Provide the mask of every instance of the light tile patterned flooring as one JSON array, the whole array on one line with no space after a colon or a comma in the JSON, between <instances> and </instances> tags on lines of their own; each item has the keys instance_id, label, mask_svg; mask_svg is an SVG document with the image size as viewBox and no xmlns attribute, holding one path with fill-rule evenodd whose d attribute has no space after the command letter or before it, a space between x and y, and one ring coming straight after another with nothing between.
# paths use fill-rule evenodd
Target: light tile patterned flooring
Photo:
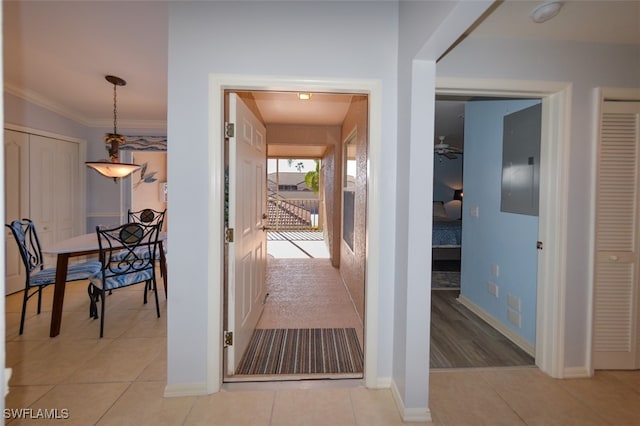
<instances>
[{"instance_id":1,"label":"light tile patterned flooring","mask_svg":"<svg viewBox=\"0 0 640 426\"><path fill-rule=\"evenodd\" d=\"M4 402L7 408L69 409L68 420L31 420L5 419L6 424L123 425L309 425L368 425L392 426L403 424L390 391L365 389L359 380L225 385L225 391L208 396L163 398L166 379L166 301L161 292L162 318L156 319L153 303L142 306L142 287L118 290L108 298L104 339L98 339L98 323L89 319L86 281L68 284L61 335L52 339L48 337L52 289L47 289L43 314L36 317L33 300L30 305L24 336L18 336L20 295L6 297L6 340L7 366L13 369L9 394ZM430 407L434 422L412 424L457 425L640 425L640 372L598 372L594 379L553 380L533 368L430 372Z\"/></svg>"},{"instance_id":2,"label":"light tile patterned flooring","mask_svg":"<svg viewBox=\"0 0 640 426\"><path fill-rule=\"evenodd\" d=\"M331 266L330 259L288 259L277 258L268 260L266 283L269 295L266 299L262 315L256 328L355 328L363 349L363 325L356 311L338 270Z\"/></svg>"}]
</instances>

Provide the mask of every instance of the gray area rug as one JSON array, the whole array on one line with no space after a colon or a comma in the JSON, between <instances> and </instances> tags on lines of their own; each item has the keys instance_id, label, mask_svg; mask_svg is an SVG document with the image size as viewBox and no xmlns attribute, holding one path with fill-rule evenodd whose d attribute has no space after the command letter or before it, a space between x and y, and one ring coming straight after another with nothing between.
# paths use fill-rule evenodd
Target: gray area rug
<instances>
[{"instance_id":1,"label":"gray area rug","mask_svg":"<svg viewBox=\"0 0 640 426\"><path fill-rule=\"evenodd\" d=\"M432 289L460 289L460 271L432 271Z\"/></svg>"}]
</instances>

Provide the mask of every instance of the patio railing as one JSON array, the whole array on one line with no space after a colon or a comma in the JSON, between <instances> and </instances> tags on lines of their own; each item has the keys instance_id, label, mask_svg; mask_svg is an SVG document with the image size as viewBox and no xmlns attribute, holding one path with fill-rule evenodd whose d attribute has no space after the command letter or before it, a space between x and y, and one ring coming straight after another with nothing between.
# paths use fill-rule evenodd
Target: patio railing
<instances>
[{"instance_id":1,"label":"patio railing","mask_svg":"<svg viewBox=\"0 0 640 426\"><path fill-rule=\"evenodd\" d=\"M319 200L309 199L286 199L274 196L269 196L267 201L269 226L269 230L317 230L319 227Z\"/></svg>"}]
</instances>

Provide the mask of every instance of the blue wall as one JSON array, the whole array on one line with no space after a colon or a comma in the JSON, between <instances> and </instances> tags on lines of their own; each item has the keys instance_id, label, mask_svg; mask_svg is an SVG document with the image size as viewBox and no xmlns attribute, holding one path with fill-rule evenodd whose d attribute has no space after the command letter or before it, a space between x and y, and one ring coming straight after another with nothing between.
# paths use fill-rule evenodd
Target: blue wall
<instances>
[{"instance_id":1,"label":"blue wall","mask_svg":"<svg viewBox=\"0 0 640 426\"><path fill-rule=\"evenodd\" d=\"M539 100L490 100L468 102L465 107L464 212L463 213L461 295L507 326L535 347L536 317L537 261L538 217L500 212L503 116L539 103ZM521 328L516 327L507 320L508 311L507 296L508 292L521 299ZM487 287L489 281L498 285L498 298L488 292ZM478 207L478 217L470 216L470 209ZM499 268L496 275L494 265Z\"/></svg>"}]
</instances>

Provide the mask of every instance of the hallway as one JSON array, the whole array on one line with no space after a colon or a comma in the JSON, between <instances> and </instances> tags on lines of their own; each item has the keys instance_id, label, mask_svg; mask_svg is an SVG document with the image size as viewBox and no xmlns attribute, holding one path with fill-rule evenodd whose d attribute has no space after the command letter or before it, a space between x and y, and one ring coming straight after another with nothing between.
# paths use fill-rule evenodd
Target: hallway
<instances>
[{"instance_id":1,"label":"hallway","mask_svg":"<svg viewBox=\"0 0 640 426\"><path fill-rule=\"evenodd\" d=\"M264 310L256 328L355 328L357 332L361 346L363 348L363 324L358 316L338 270L331 266L329 259L303 259L269 258L267 262L267 294Z\"/></svg>"},{"instance_id":2,"label":"hallway","mask_svg":"<svg viewBox=\"0 0 640 426\"><path fill-rule=\"evenodd\" d=\"M338 269L332 266L322 231L268 231L267 238L266 292L263 302L263 309L250 342L236 367L234 375L225 376L227 382L250 381L344 378L362 378L364 338L363 324Z\"/></svg>"}]
</instances>

